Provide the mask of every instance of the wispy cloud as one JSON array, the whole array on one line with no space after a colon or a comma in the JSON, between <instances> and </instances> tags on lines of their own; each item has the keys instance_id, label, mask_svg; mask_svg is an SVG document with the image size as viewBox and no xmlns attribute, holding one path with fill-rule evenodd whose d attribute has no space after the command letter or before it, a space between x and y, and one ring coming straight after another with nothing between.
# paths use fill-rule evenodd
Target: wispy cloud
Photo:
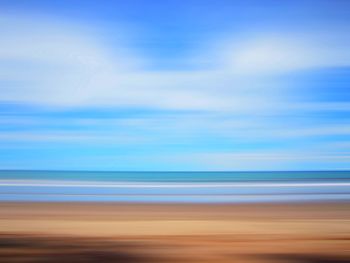
<instances>
[{"instance_id":1,"label":"wispy cloud","mask_svg":"<svg viewBox=\"0 0 350 263\"><path fill-rule=\"evenodd\" d=\"M250 32L243 37L207 38L205 43L198 43L198 50L184 59L199 66L186 69L169 70L151 68L152 58L127 44L127 30L113 30L122 36L111 45L102 39L100 31L79 23L30 14L0 14L0 103L38 107L38 111L69 112L65 115L55 114L42 116L29 110L24 114L15 111L11 113L1 113L0 143L21 148L29 145L45 155L46 151L41 145L69 145L64 152L77 149L83 145L95 149L86 156L83 150L72 161L67 157L61 164L77 165L79 161L103 159L99 164L88 163L91 168L106 167L132 169L133 163L142 162L141 167L161 167L160 162L170 169L185 167L189 169L251 169L252 163L259 169L281 169L326 167L335 168L346 168L350 157L344 150L343 142L347 143L350 127L341 118L323 117L321 121L315 121L314 115L348 114L350 107L346 99L339 100L338 90L333 92L337 98L319 99L317 95L323 91L317 88L306 97L304 93L310 83L307 76L302 84L294 82L300 72L304 73L323 68L350 66L349 38L338 32L320 35L317 31L298 34L280 31L266 34ZM90 116L82 119L78 110L97 111L102 109L114 113L109 117ZM121 109L154 110L141 116L118 116ZM20 162L4 158L2 165L20 166ZM308 149L316 144L323 145L322 149ZM56 160L59 167L58 157L49 153L48 157ZM27 160L21 160L24 166L31 163ZM201 63L211 65L201 68ZM326 143L332 144L332 150Z\"/></svg>"},{"instance_id":2,"label":"wispy cloud","mask_svg":"<svg viewBox=\"0 0 350 263\"><path fill-rule=\"evenodd\" d=\"M208 59L216 61L216 67L208 70L162 71L147 70L147 60L141 57L121 43L113 46L113 51L98 40L97 33L76 25L72 26L46 18L26 16L19 18L7 15L3 15L0 21L2 25L2 38L0 52L1 79L6 83L2 85L1 100L62 107L101 106L124 106L158 108L243 111L268 109L281 103L284 98L276 91L284 88L280 80L262 76L261 73L277 74L281 71L296 70L311 67L343 66L349 64L350 56L346 48L341 50L319 43L299 43L298 39L283 36L232 42L228 41L220 51L209 50L203 53L199 62Z\"/></svg>"},{"instance_id":3,"label":"wispy cloud","mask_svg":"<svg viewBox=\"0 0 350 263\"><path fill-rule=\"evenodd\" d=\"M222 51L223 63L235 73L244 74L279 74L284 72L302 70L316 68L350 66L350 52L346 47L350 42L350 38L345 38L341 33L340 35L332 33L327 35L318 34L317 31L309 34L299 35L301 34L286 33L270 34L254 36L238 41L227 41L222 44Z\"/></svg>"}]
</instances>

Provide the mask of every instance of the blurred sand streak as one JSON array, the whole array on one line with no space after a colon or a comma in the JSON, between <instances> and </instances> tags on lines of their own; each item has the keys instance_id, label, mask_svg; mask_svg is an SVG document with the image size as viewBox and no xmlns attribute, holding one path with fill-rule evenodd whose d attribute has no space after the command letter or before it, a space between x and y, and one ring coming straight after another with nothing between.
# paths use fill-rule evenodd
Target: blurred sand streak
<instances>
[{"instance_id":1,"label":"blurred sand streak","mask_svg":"<svg viewBox=\"0 0 350 263\"><path fill-rule=\"evenodd\" d=\"M280 204L209 205L191 204L136 204L96 203L0 203L0 231L3 244L17 244L18 240L27 240L29 244L34 244L35 249L17 249L15 254L8 254L10 250L0 246L0 257L7 260L0 262L25 262L26 255L41 252L35 255L47 258L48 262L53 262L50 252L62 250L62 255L67 255L75 262L303 262L307 263L338 262L350 262L350 204L346 203ZM126 257L124 261L115 257L122 255ZM110 257L98 258L107 253ZM97 255L88 253L97 250ZM75 243L74 249L69 247ZM18 259L18 255L24 256Z\"/></svg>"}]
</instances>

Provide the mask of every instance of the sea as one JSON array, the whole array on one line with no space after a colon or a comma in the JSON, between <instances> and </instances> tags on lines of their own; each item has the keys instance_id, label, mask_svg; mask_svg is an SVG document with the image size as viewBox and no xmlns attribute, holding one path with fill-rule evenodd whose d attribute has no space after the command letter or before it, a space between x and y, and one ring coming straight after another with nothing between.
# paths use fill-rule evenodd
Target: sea
<instances>
[{"instance_id":1,"label":"sea","mask_svg":"<svg viewBox=\"0 0 350 263\"><path fill-rule=\"evenodd\" d=\"M305 171L241 172L107 172L85 171L30 171L2 170L0 174L0 201L7 202L15 201L26 202L114 202L137 203L259 203L282 202L315 202L350 201L350 171Z\"/></svg>"}]
</instances>

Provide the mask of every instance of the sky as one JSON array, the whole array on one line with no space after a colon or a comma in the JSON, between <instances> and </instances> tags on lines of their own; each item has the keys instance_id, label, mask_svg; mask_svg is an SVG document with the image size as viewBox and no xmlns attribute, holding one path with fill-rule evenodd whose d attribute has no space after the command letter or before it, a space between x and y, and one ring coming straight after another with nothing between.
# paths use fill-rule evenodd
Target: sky
<instances>
[{"instance_id":1,"label":"sky","mask_svg":"<svg viewBox=\"0 0 350 263\"><path fill-rule=\"evenodd\" d=\"M346 0L284 0L186 0L117 0L113 1L81 0L42 1L28 0L0 0L0 169L69 170L158 171L333 170L349 170L350 164L350 2Z\"/></svg>"}]
</instances>

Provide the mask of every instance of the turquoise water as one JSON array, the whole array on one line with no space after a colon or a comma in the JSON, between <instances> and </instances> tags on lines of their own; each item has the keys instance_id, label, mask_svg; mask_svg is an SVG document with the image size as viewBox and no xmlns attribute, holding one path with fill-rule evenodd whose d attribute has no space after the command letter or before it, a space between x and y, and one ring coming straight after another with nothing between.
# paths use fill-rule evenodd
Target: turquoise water
<instances>
[{"instance_id":1,"label":"turquoise water","mask_svg":"<svg viewBox=\"0 0 350 263\"><path fill-rule=\"evenodd\" d=\"M350 171L306 171L297 172L293 171L287 172L207 172L106 172L84 171L0 171L0 179L27 180L58 180L81 181L106 181L145 182L225 182L248 181L274 181L297 180L334 180L343 179L350 180Z\"/></svg>"},{"instance_id":2,"label":"turquoise water","mask_svg":"<svg viewBox=\"0 0 350 263\"><path fill-rule=\"evenodd\" d=\"M322 201L350 201L350 171L298 172L84 172L62 171L58 172L46 171L0 171L0 201L42 201L49 202L61 201L106 202L163 202L167 203L176 202L199 203L236 203L259 202L299 202Z\"/></svg>"}]
</instances>

